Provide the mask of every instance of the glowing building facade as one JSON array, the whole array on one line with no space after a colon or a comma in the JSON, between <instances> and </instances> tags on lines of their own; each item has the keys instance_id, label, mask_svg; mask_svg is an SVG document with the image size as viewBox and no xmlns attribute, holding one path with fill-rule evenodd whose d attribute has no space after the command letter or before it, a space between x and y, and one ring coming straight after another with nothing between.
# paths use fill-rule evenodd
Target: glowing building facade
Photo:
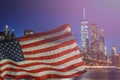
<instances>
[{"instance_id":1,"label":"glowing building facade","mask_svg":"<svg viewBox=\"0 0 120 80\"><path fill-rule=\"evenodd\" d=\"M81 23L81 47L82 53L87 53L89 48L89 44L88 33L88 23L85 16L85 9L84 7L83 15L83 19Z\"/></svg>"},{"instance_id":2,"label":"glowing building facade","mask_svg":"<svg viewBox=\"0 0 120 80\"><path fill-rule=\"evenodd\" d=\"M99 53L101 54L105 54L105 48L104 35L104 29L100 29L100 33L99 42Z\"/></svg>"},{"instance_id":3,"label":"glowing building facade","mask_svg":"<svg viewBox=\"0 0 120 80\"><path fill-rule=\"evenodd\" d=\"M0 33L0 41L4 40L8 40L16 38L13 28L11 34L10 33L8 25L6 25L5 28L5 30L1 32Z\"/></svg>"},{"instance_id":4,"label":"glowing building facade","mask_svg":"<svg viewBox=\"0 0 120 80\"><path fill-rule=\"evenodd\" d=\"M28 36L34 34L36 32L30 29L25 29L24 32L24 36Z\"/></svg>"},{"instance_id":5,"label":"glowing building facade","mask_svg":"<svg viewBox=\"0 0 120 80\"><path fill-rule=\"evenodd\" d=\"M117 50L116 46L112 46L112 54L117 54Z\"/></svg>"},{"instance_id":6,"label":"glowing building facade","mask_svg":"<svg viewBox=\"0 0 120 80\"><path fill-rule=\"evenodd\" d=\"M91 55L93 58L97 58L99 51L98 37L98 30L97 32L98 28L98 25L96 24L91 24L90 33L90 43Z\"/></svg>"}]
</instances>

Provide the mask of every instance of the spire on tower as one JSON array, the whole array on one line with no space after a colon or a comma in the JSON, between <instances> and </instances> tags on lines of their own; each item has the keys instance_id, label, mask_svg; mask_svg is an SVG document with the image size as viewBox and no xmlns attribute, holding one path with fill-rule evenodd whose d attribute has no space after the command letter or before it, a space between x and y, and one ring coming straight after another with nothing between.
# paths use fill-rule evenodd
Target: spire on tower
<instances>
[{"instance_id":1,"label":"spire on tower","mask_svg":"<svg viewBox=\"0 0 120 80\"><path fill-rule=\"evenodd\" d=\"M14 32L14 29L12 29L12 32Z\"/></svg>"},{"instance_id":2,"label":"spire on tower","mask_svg":"<svg viewBox=\"0 0 120 80\"><path fill-rule=\"evenodd\" d=\"M13 30L12 28L11 39L15 39L16 37L14 32L14 28Z\"/></svg>"},{"instance_id":3,"label":"spire on tower","mask_svg":"<svg viewBox=\"0 0 120 80\"><path fill-rule=\"evenodd\" d=\"M5 39L9 39L10 38L9 33L9 29L7 24L5 27L4 35L5 33Z\"/></svg>"},{"instance_id":4,"label":"spire on tower","mask_svg":"<svg viewBox=\"0 0 120 80\"><path fill-rule=\"evenodd\" d=\"M85 8L83 8L83 19L85 20L86 19L85 14Z\"/></svg>"},{"instance_id":5,"label":"spire on tower","mask_svg":"<svg viewBox=\"0 0 120 80\"><path fill-rule=\"evenodd\" d=\"M8 25L6 25L6 28L8 28Z\"/></svg>"}]
</instances>

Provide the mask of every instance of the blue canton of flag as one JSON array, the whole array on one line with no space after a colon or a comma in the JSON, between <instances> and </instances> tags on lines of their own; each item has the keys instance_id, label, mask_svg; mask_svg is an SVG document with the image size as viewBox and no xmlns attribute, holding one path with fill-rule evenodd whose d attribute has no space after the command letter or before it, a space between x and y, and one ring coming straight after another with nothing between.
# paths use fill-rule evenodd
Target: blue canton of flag
<instances>
[{"instance_id":1,"label":"blue canton of flag","mask_svg":"<svg viewBox=\"0 0 120 80\"><path fill-rule=\"evenodd\" d=\"M23 61L24 59L24 57L19 43L17 39L13 39L15 40L8 40L0 41L0 60L7 59L8 59L19 62L19 61Z\"/></svg>"}]
</instances>

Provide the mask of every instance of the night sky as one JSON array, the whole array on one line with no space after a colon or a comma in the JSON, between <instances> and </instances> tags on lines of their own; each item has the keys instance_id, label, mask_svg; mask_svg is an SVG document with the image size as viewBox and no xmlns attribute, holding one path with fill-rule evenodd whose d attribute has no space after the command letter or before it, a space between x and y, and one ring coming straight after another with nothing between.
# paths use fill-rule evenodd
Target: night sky
<instances>
[{"instance_id":1,"label":"night sky","mask_svg":"<svg viewBox=\"0 0 120 80\"><path fill-rule=\"evenodd\" d=\"M86 16L87 20L89 23L89 28L91 23L97 23L98 25L98 30L102 28L103 29L105 30L105 43L107 47L109 53L110 53L112 45L116 45L117 47L117 52L120 53L120 30L120 0L0 0L0 30L2 31L7 23L10 29L12 29L13 28L17 37L23 36L23 33L24 29L31 29L35 31L36 32L41 32L53 29L61 25L66 24L70 24L72 29L73 34L75 37L77 41L79 46L80 46L80 23L83 18L83 9L85 6L86 10Z\"/></svg>"}]
</instances>

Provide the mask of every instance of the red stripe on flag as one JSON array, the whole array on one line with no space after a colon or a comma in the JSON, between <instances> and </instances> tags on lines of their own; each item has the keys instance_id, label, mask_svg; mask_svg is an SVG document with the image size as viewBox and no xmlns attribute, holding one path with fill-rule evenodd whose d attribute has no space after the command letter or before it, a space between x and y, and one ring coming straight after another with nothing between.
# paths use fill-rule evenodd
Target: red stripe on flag
<instances>
[{"instance_id":1,"label":"red stripe on flag","mask_svg":"<svg viewBox=\"0 0 120 80\"><path fill-rule=\"evenodd\" d=\"M75 41L76 40L69 40L71 41L64 42L55 46L53 46L46 48L37 50L24 52L24 54L27 54L25 55L30 54L36 54L40 52L41 52L41 53L50 51L55 50L59 48L61 48L65 46L73 44Z\"/></svg>"},{"instance_id":2,"label":"red stripe on flag","mask_svg":"<svg viewBox=\"0 0 120 80\"><path fill-rule=\"evenodd\" d=\"M1 64L1 66L4 66L8 64L18 67L22 67L23 68L27 67L40 65L44 64L48 65L57 66L64 64L75 59L77 59L83 56L80 55L78 54L72 57L70 57L64 60L58 62L50 63L45 62L47 63L39 62L37 62L29 64L21 64L23 65L16 64L12 62L6 62Z\"/></svg>"},{"instance_id":3,"label":"red stripe on flag","mask_svg":"<svg viewBox=\"0 0 120 80\"><path fill-rule=\"evenodd\" d=\"M65 72L72 69L76 68L76 67L84 65L84 62L80 62L82 63L77 63L69 66L61 69L49 68L50 67L39 68L32 70L28 70L30 71L18 68L6 68L0 71L0 74L4 73L5 71L9 71L20 72L25 71L23 72L32 73L36 73L40 72L47 71L51 70L61 72Z\"/></svg>"},{"instance_id":4,"label":"red stripe on flag","mask_svg":"<svg viewBox=\"0 0 120 80\"><path fill-rule=\"evenodd\" d=\"M23 48L27 48L40 45L50 42L54 42L55 41L66 37L71 36L71 33L68 32L68 33L58 36L48 39L43 40L29 44L23 45L20 46Z\"/></svg>"},{"instance_id":5,"label":"red stripe on flag","mask_svg":"<svg viewBox=\"0 0 120 80\"><path fill-rule=\"evenodd\" d=\"M35 57L31 58L26 58L26 60L42 60L51 59L63 56L65 54L70 54L68 53L73 52L77 50L79 48L75 47L74 48L66 50L62 52L55 54L54 54L47 56L41 56L43 57L39 56L34 58Z\"/></svg>"},{"instance_id":6,"label":"red stripe on flag","mask_svg":"<svg viewBox=\"0 0 120 80\"><path fill-rule=\"evenodd\" d=\"M52 74L53 73L39 77L35 77L30 75L24 74L26 75L22 75L16 76L7 74L1 78L3 79L3 80L8 77L10 77L17 80L23 78L31 79L36 80L45 80L49 78L61 78L59 79L63 78L67 78L79 76L85 73L87 71L85 70L81 71L79 71L76 73L69 75L64 75L60 76L62 75Z\"/></svg>"}]
</instances>

